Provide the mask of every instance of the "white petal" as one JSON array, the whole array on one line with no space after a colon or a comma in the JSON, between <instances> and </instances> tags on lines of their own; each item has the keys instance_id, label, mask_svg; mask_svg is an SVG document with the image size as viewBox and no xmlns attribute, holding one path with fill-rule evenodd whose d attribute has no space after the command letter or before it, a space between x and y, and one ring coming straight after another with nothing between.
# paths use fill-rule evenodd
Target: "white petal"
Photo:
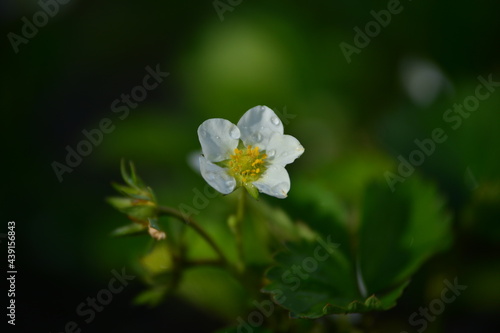
<instances>
[{"instance_id":1,"label":"white petal","mask_svg":"<svg viewBox=\"0 0 500 333\"><path fill-rule=\"evenodd\" d=\"M270 139L266 149L266 153L268 156L268 161L274 164L284 166L291 163L296 159L301 156L304 151L304 147L300 143L295 137L288 135L284 135L274 134Z\"/></svg>"},{"instance_id":2,"label":"white petal","mask_svg":"<svg viewBox=\"0 0 500 333\"><path fill-rule=\"evenodd\" d=\"M199 126L198 131L198 135L204 156L211 162L219 162L229 158L229 154L231 154L238 144L241 133L237 126L236 126L229 121L224 119L216 118L214 119L208 119Z\"/></svg>"},{"instance_id":3,"label":"white petal","mask_svg":"<svg viewBox=\"0 0 500 333\"><path fill-rule=\"evenodd\" d=\"M221 193L228 194L234 191L236 184L236 180L227 173L225 169L208 161L203 155L199 157L201 176L206 180L208 184Z\"/></svg>"},{"instance_id":4,"label":"white petal","mask_svg":"<svg viewBox=\"0 0 500 333\"><path fill-rule=\"evenodd\" d=\"M290 189L290 179L288 173L285 168L279 165L271 165L265 172L259 180L254 182L253 184L260 192L279 198L286 198L287 194Z\"/></svg>"},{"instance_id":5,"label":"white petal","mask_svg":"<svg viewBox=\"0 0 500 333\"><path fill-rule=\"evenodd\" d=\"M278 116L271 109L266 106L256 106L245 113L240 119L237 125L241 132L241 139L245 145L250 145L259 147L261 150L265 150L270 137L275 133L283 135L284 131L283 125Z\"/></svg>"}]
</instances>

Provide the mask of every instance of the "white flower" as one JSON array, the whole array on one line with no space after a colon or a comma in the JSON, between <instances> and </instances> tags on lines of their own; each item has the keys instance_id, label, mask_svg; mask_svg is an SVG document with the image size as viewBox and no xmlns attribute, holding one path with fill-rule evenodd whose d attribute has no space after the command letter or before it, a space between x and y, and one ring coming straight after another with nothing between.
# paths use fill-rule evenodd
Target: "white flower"
<instances>
[{"instance_id":1,"label":"white flower","mask_svg":"<svg viewBox=\"0 0 500 333\"><path fill-rule=\"evenodd\" d=\"M283 124L274 112L266 106L257 106L245 112L236 126L227 120L218 118L206 120L198 127L198 134L203 154L199 158L201 176L214 188L225 195L234 191L236 187L243 186L256 198L258 191L279 198L285 198L290 188L290 178L284 166L291 163L303 153L304 149L298 140L289 135L284 135Z\"/></svg>"}]
</instances>

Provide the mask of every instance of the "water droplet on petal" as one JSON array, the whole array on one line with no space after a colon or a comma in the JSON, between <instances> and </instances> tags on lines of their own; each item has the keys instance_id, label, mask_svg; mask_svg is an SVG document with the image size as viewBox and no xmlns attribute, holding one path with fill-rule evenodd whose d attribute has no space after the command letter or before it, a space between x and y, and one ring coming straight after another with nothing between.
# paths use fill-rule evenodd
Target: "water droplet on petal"
<instances>
[{"instance_id":1,"label":"water droplet on petal","mask_svg":"<svg viewBox=\"0 0 500 333\"><path fill-rule=\"evenodd\" d=\"M261 111L263 111L267 108L264 106L262 106L260 107Z\"/></svg>"},{"instance_id":2,"label":"water droplet on petal","mask_svg":"<svg viewBox=\"0 0 500 333\"><path fill-rule=\"evenodd\" d=\"M207 181L208 180L213 181L215 178L215 174L212 172L210 172L206 174Z\"/></svg>"},{"instance_id":3,"label":"water droplet on petal","mask_svg":"<svg viewBox=\"0 0 500 333\"><path fill-rule=\"evenodd\" d=\"M285 151L281 153L280 156L283 157L287 156L289 154L287 153L289 152Z\"/></svg>"},{"instance_id":4,"label":"water droplet on petal","mask_svg":"<svg viewBox=\"0 0 500 333\"><path fill-rule=\"evenodd\" d=\"M206 136L207 134L208 133L204 130L200 130L201 137L202 136Z\"/></svg>"},{"instance_id":5,"label":"water droplet on petal","mask_svg":"<svg viewBox=\"0 0 500 333\"><path fill-rule=\"evenodd\" d=\"M225 182L225 184L227 187L231 187L233 185L233 181L231 180L229 180Z\"/></svg>"},{"instance_id":6,"label":"water droplet on petal","mask_svg":"<svg viewBox=\"0 0 500 333\"><path fill-rule=\"evenodd\" d=\"M256 133L254 136L256 142L261 142L263 138L262 134L259 132L260 133Z\"/></svg>"},{"instance_id":7,"label":"water droplet on petal","mask_svg":"<svg viewBox=\"0 0 500 333\"><path fill-rule=\"evenodd\" d=\"M280 120L275 116L274 115L271 119L271 122L276 126L278 126L280 124Z\"/></svg>"},{"instance_id":8,"label":"water droplet on petal","mask_svg":"<svg viewBox=\"0 0 500 333\"><path fill-rule=\"evenodd\" d=\"M273 149L267 152L268 157L273 157L276 153L277 152Z\"/></svg>"},{"instance_id":9,"label":"water droplet on petal","mask_svg":"<svg viewBox=\"0 0 500 333\"><path fill-rule=\"evenodd\" d=\"M234 139L239 139L240 137L240 133L237 127L233 127L230 131L230 137Z\"/></svg>"},{"instance_id":10,"label":"water droplet on petal","mask_svg":"<svg viewBox=\"0 0 500 333\"><path fill-rule=\"evenodd\" d=\"M220 140L220 137L218 136L216 136L216 139Z\"/></svg>"}]
</instances>

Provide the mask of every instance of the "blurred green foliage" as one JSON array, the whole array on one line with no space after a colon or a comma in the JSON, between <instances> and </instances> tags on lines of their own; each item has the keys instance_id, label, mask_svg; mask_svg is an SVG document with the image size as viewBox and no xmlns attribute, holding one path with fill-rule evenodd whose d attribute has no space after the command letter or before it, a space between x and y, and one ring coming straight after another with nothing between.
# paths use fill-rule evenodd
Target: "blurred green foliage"
<instances>
[{"instance_id":1,"label":"blurred green foliage","mask_svg":"<svg viewBox=\"0 0 500 333\"><path fill-rule=\"evenodd\" d=\"M454 131L443 119L444 112L474 93L480 75L500 80L498 61L500 55L498 15L500 4L492 3L414 1L401 3L405 9L347 64L338 45L342 42L353 43L355 25L362 27L373 18L369 11L387 8L387 1L322 1L309 4L244 1L221 22L210 1L204 3L109 1L73 1L60 8L60 12L15 54L7 38L2 43L3 70L0 89L2 116L2 172L4 181L2 221L18 221L19 257L24 271L19 297L24 299L25 318L40 311L36 318L25 322L31 329L58 330L75 317L74 307L106 285L110 270L126 265L142 272L141 260L155 253L156 248L147 237L121 239L109 238L111 231L125 224L124 216L112 210L103 199L114 193L109 181L120 181L118 166L121 158L134 160L145 182L153 187L159 203L176 207L183 203L193 205L194 189L204 189L204 180L188 166L188 154L199 149L196 128L206 118L220 117L235 122L248 108L261 104L294 118L283 119L287 132L300 140L307 152L289 168L293 186L287 201L266 198L251 210L261 212L246 221L246 235L266 235L266 244L246 242L252 263L262 271L271 263L280 243L298 240L300 223L313 235L334 234L339 243L348 244L353 238L345 227L345 221L359 221L360 235L375 244L378 236L398 238L405 222L409 223L400 242L425 240L418 255L409 254L396 261L400 275L389 277L373 273L373 280L366 281L369 292L399 283L416 273L394 309L377 315L378 329L409 330L408 317L440 294L443 279L457 277L469 288L434 321L427 331L451 331L461 326L480 331L492 330L500 304L498 273L500 197L499 184L500 92L495 91ZM158 331L176 326L214 329L237 324L236 317L245 317L254 306L244 302L253 297L226 273L211 267L190 269L173 300L157 312L128 307L132 299L144 304L167 292L154 280L144 280L152 296L136 296L145 289L142 285L117 297L90 327L90 331L108 331L108 325L133 331ZM385 187L384 172L397 170L399 154L406 157L417 148L413 140L428 138L437 127L444 129L448 137L393 194ZM84 137L81 130L96 128L102 118L110 118L116 127L60 184L51 167L53 161L64 162L67 144L74 148ZM123 120L110 110L113 101L142 83L146 66L158 65L172 74ZM403 74L408 58L434 65L443 83L432 90L435 95L426 105L411 97ZM222 217L234 213L232 197L215 197L199 212L199 222L230 252L235 243ZM36 1L6 1L1 10L4 37L9 32L21 33L23 15L29 18L40 9ZM384 254L401 251L403 244L388 240L362 251L380 259L362 264L374 271ZM188 230L189 258L211 258L213 252ZM160 218L160 226L174 242L180 227L169 218ZM435 213L443 203L451 219L450 229L444 229L445 217ZM417 85L419 91L436 83L435 75ZM444 248L453 237L453 245L424 263L435 250ZM373 229L363 235L362 224L368 221ZM207 327L199 326L192 317L206 319ZM171 278L163 272L153 272L166 282ZM383 184L366 192L368 182ZM416 66L416 75L428 69ZM370 219L362 212L374 212Z\"/></svg>"}]
</instances>

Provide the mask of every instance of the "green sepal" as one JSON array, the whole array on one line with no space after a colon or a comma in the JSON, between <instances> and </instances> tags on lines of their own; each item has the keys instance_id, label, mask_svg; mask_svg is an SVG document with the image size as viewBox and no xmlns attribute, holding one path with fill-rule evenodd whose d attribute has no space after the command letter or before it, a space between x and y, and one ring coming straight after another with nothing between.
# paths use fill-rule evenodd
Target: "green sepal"
<instances>
[{"instance_id":1,"label":"green sepal","mask_svg":"<svg viewBox=\"0 0 500 333\"><path fill-rule=\"evenodd\" d=\"M259 195L259 192L257 188L251 183L243 183L244 188L245 188L250 195L255 199L257 200Z\"/></svg>"},{"instance_id":2,"label":"green sepal","mask_svg":"<svg viewBox=\"0 0 500 333\"><path fill-rule=\"evenodd\" d=\"M136 223L132 223L118 228L114 230L111 234L111 235L115 237L132 236L146 233L147 231L147 226Z\"/></svg>"},{"instance_id":3,"label":"green sepal","mask_svg":"<svg viewBox=\"0 0 500 333\"><path fill-rule=\"evenodd\" d=\"M135 166L131 160L129 163L130 171L130 175L128 174L125 161L126 160L122 159L121 162L120 168L122 177L128 185L138 188L140 187L144 187L144 185L141 179L137 176Z\"/></svg>"},{"instance_id":4,"label":"green sepal","mask_svg":"<svg viewBox=\"0 0 500 333\"><path fill-rule=\"evenodd\" d=\"M149 218L155 217L157 214L157 210L155 206L147 205L134 205L136 206L132 206L121 209L119 210L131 217L142 220L145 220Z\"/></svg>"},{"instance_id":5,"label":"green sepal","mask_svg":"<svg viewBox=\"0 0 500 333\"><path fill-rule=\"evenodd\" d=\"M106 200L109 204L120 211L126 208L131 207L134 199L122 197L107 197Z\"/></svg>"},{"instance_id":6,"label":"green sepal","mask_svg":"<svg viewBox=\"0 0 500 333\"><path fill-rule=\"evenodd\" d=\"M219 162L211 162L214 164L223 168L228 169L230 166L229 161L230 163L231 159L227 159Z\"/></svg>"},{"instance_id":7,"label":"green sepal","mask_svg":"<svg viewBox=\"0 0 500 333\"><path fill-rule=\"evenodd\" d=\"M157 202L156 197L151 187L147 186L146 189L147 190L150 197L150 200L156 204Z\"/></svg>"},{"instance_id":8,"label":"green sepal","mask_svg":"<svg viewBox=\"0 0 500 333\"><path fill-rule=\"evenodd\" d=\"M112 186L119 192L124 195L132 197L136 199L145 200L151 200L151 196L148 196L149 193L143 190L133 187L126 186L116 183L112 183Z\"/></svg>"}]
</instances>

